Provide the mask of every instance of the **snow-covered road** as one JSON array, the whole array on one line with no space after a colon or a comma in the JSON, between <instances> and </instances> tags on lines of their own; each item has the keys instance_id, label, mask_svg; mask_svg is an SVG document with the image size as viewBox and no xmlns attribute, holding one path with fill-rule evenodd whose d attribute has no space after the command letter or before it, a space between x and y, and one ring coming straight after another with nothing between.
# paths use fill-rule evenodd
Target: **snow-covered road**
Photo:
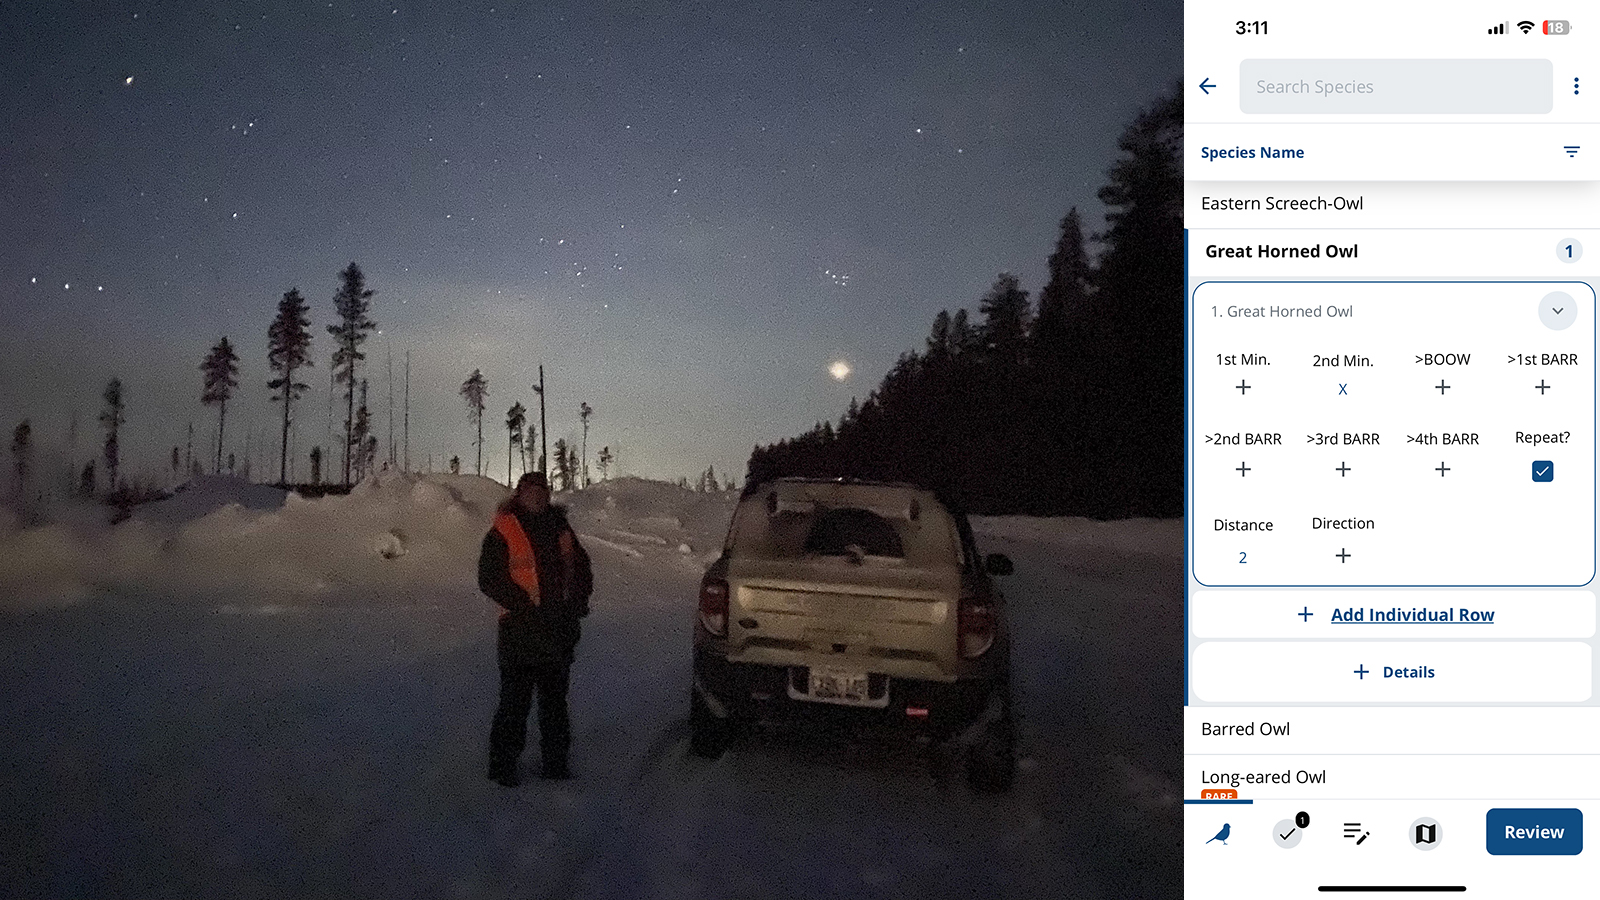
<instances>
[{"instance_id":1,"label":"snow-covered road","mask_svg":"<svg viewBox=\"0 0 1600 900\"><path fill-rule=\"evenodd\" d=\"M492 608L470 588L470 571L423 591L313 602L249 595L172 599L118 591L52 610L18 604L0 620L0 799L0 895L25 897L727 897L731 898L1166 897L1180 896L1181 527L1175 522L1090 523L1007 519L976 522L981 546L1013 555L1018 573L1005 583L1014 618L1022 769L1010 795L973 795L958 778L934 778L915 754L758 735L714 763L689 756L686 712L692 602L705 549L718 542L723 501L636 486L583 499L573 519L591 541L599 585L573 674L575 781L504 789L484 779L487 726L495 698Z\"/></svg>"}]
</instances>

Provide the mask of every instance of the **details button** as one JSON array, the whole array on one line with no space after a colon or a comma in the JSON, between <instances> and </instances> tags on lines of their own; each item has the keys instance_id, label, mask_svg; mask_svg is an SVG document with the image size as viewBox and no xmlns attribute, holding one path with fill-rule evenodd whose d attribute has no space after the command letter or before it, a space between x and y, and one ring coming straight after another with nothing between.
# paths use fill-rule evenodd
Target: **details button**
<instances>
[{"instance_id":1,"label":"details button","mask_svg":"<svg viewBox=\"0 0 1600 900\"><path fill-rule=\"evenodd\" d=\"M1486 851L1492 855L1579 855L1582 851L1582 811L1574 808L1552 809L1495 808L1487 812Z\"/></svg>"}]
</instances>

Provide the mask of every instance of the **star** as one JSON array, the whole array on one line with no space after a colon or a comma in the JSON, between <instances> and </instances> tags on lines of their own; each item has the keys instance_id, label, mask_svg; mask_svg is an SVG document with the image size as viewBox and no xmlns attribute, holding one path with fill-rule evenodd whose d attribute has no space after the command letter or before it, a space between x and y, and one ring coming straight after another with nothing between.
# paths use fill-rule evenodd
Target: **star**
<instances>
[{"instance_id":1,"label":"star","mask_svg":"<svg viewBox=\"0 0 1600 900\"><path fill-rule=\"evenodd\" d=\"M125 78L125 85L130 86L134 83L134 76L129 76Z\"/></svg>"}]
</instances>

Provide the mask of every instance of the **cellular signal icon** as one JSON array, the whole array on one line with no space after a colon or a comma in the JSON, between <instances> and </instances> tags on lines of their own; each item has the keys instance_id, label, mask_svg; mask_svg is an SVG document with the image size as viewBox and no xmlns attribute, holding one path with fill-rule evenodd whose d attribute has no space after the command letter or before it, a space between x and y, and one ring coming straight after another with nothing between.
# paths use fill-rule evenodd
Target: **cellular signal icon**
<instances>
[{"instance_id":1,"label":"cellular signal icon","mask_svg":"<svg viewBox=\"0 0 1600 900\"><path fill-rule=\"evenodd\" d=\"M1525 34L1528 34L1535 26L1535 22L1525 20L1517 23L1517 27Z\"/></svg>"},{"instance_id":2,"label":"cellular signal icon","mask_svg":"<svg viewBox=\"0 0 1600 900\"><path fill-rule=\"evenodd\" d=\"M1509 29L1510 23L1508 22L1503 22L1487 30L1488 35L1500 35L1507 34Z\"/></svg>"}]
</instances>

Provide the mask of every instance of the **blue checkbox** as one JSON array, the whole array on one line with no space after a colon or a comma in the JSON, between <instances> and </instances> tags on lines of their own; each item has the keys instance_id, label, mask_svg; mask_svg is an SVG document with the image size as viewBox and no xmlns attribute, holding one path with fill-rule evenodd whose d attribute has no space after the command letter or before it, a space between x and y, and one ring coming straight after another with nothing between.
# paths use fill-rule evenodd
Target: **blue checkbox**
<instances>
[{"instance_id":1,"label":"blue checkbox","mask_svg":"<svg viewBox=\"0 0 1600 900\"><path fill-rule=\"evenodd\" d=\"M1554 466L1552 461L1544 460L1542 461L1534 461L1532 464L1532 480L1535 482L1552 482L1554 478Z\"/></svg>"}]
</instances>

